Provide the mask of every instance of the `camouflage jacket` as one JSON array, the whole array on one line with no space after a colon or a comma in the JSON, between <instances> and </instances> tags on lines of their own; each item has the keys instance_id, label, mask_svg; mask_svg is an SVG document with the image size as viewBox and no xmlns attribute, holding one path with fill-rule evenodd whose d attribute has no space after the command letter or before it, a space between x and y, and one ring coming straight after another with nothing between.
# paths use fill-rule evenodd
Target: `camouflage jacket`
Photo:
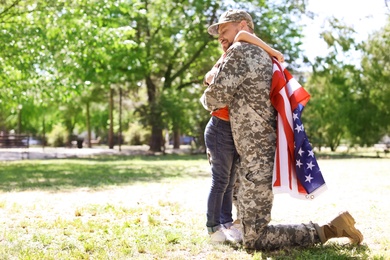
<instances>
[{"instance_id":1,"label":"camouflage jacket","mask_svg":"<svg viewBox=\"0 0 390 260\"><path fill-rule=\"evenodd\" d=\"M237 150L242 156L250 146L260 146L259 142L266 140L272 145L276 138L276 111L272 105L270 99L270 92L272 76L272 60L264 50L257 46L246 43L239 42L234 44L229 48L223 61L214 79L204 92L201 98L201 102L206 109L212 111L216 109L228 106L233 135Z\"/></svg>"}]
</instances>

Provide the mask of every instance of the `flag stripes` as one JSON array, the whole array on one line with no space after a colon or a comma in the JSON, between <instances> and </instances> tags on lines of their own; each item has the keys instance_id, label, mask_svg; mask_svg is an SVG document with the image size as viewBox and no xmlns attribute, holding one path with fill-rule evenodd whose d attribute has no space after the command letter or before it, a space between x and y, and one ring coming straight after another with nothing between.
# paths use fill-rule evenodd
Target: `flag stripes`
<instances>
[{"instance_id":1,"label":"flag stripes","mask_svg":"<svg viewBox=\"0 0 390 260\"><path fill-rule=\"evenodd\" d=\"M273 75L270 96L271 102L278 112L277 121L277 144L273 176L273 189L274 193L287 193L294 197L305 199L313 199L326 189L326 185L303 127L300 117L304 107L310 99L310 95L295 79L274 57L273 60Z\"/></svg>"}]
</instances>

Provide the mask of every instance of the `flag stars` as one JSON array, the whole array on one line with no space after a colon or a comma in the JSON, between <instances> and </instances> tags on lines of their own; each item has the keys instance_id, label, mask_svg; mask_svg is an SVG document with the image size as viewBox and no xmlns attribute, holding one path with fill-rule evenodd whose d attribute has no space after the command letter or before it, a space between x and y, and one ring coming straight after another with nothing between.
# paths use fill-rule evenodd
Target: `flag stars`
<instances>
[{"instance_id":1,"label":"flag stars","mask_svg":"<svg viewBox=\"0 0 390 260\"><path fill-rule=\"evenodd\" d=\"M311 183L311 180L315 178L311 177L311 174L308 175L305 175L306 179L305 182L307 182Z\"/></svg>"},{"instance_id":2,"label":"flag stars","mask_svg":"<svg viewBox=\"0 0 390 260\"><path fill-rule=\"evenodd\" d=\"M304 152L301 148L300 148L298 152L298 153L301 157Z\"/></svg>"},{"instance_id":3,"label":"flag stars","mask_svg":"<svg viewBox=\"0 0 390 260\"><path fill-rule=\"evenodd\" d=\"M310 163L307 163L307 169L313 170L311 169L315 166L312 162L311 160Z\"/></svg>"},{"instance_id":4,"label":"flag stars","mask_svg":"<svg viewBox=\"0 0 390 260\"><path fill-rule=\"evenodd\" d=\"M303 164L303 162L302 164L300 160L296 160L296 167L297 165L300 169L301 167Z\"/></svg>"},{"instance_id":5,"label":"flag stars","mask_svg":"<svg viewBox=\"0 0 390 260\"><path fill-rule=\"evenodd\" d=\"M304 130L303 124L299 125L297 124L296 128L295 129L298 133Z\"/></svg>"},{"instance_id":6,"label":"flag stars","mask_svg":"<svg viewBox=\"0 0 390 260\"><path fill-rule=\"evenodd\" d=\"M294 120L299 119L298 114L297 113L293 113L293 120L296 121Z\"/></svg>"},{"instance_id":7,"label":"flag stars","mask_svg":"<svg viewBox=\"0 0 390 260\"><path fill-rule=\"evenodd\" d=\"M308 152L308 156L310 156L314 158L314 154L313 150L309 150Z\"/></svg>"}]
</instances>

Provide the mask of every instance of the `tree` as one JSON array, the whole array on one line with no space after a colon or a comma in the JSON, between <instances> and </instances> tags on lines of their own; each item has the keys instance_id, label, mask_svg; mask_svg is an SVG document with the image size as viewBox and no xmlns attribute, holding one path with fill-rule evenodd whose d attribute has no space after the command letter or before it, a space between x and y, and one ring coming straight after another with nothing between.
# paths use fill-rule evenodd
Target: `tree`
<instances>
[{"instance_id":1,"label":"tree","mask_svg":"<svg viewBox=\"0 0 390 260\"><path fill-rule=\"evenodd\" d=\"M389 27L385 27L382 31L375 34L365 43L356 43L353 39L354 30L342 24L336 19L330 20L331 29L323 32L322 36L331 50L325 58L318 57L313 67L313 75L309 81L308 88L312 98L307 107L313 109L307 109L304 115L307 119L307 126L314 137L311 141L320 145L324 144L330 147L333 152L340 143L342 138L349 141L350 146L357 144L361 146L374 144L385 134L389 132L389 116L388 101L390 96L388 79L389 75L389 57L387 53L389 46ZM350 64L345 58L351 50L363 51L363 57L360 68L357 64Z\"/></svg>"},{"instance_id":2,"label":"tree","mask_svg":"<svg viewBox=\"0 0 390 260\"><path fill-rule=\"evenodd\" d=\"M338 147L347 130L348 123L356 112L356 108L351 86L360 83L355 81L357 72L354 66L347 63L340 54L344 54L357 46L350 34L354 33L353 29L340 23L336 18L328 20L331 26L331 30L327 30L322 33L323 38L330 48L329 54L325 57L317 57L313 67L313 73L306 86L311 95L311 99L307 106L303 115L311 140L315 146L321 147L323 145L329 146L333 152Z\"/></svg>"},{"instance_id":3,"label":"tree","mask_svg":"<svg viewBox=\"0 0 390 260\"><path fill-rule=\"evenodd\" d=\"M361 108L363 108L357 123L358 127L352 130L355 137L359 137L360 143L368 144L372 144L376 142L382 137L390 132L390 110L389 106L390 94L390 55L388 50L390 49L390 15L386 25L371 36L363 45L363 56L361 64L362 69L361 72L362 86L359 90L360 99L358 101Z\"/></svg>"},{"instance_id":4,"label":"tree","mask_svg":"<svg viewBox=\"0 0 390 260\"><path fill-rule=\"evenodd\" d=\"M46 80L44 75L42 75L36 65L47 59L44 41L41 28L36 23L33 13L40 13L51 8L56 5L57 1L32 1L6 0L0 2L0 46L1 50L0 65L0 104L2 108L0 112L4 122L2 128L3 130L15 128L15 123L12 118L16 110L19 115L17 120L18 132L29 130L34 133L38 127L30 124L35 120L25 120L24 125L22 121L26 116L33 117L37 114L32 113L32 108L42 102L43 92L39 91L41 83Z\"/></svg>"},{"instance_id":5,"label":"tree","mask_svg":"<svg viewBox=\"0 0 390 260\"><path fill-rule=\"evenodd\" d=\"M200 133L209 113L203 110L198 100L203 90L201 83L204 75L221 54L217 41L206 33L208 25L217 20L222 11L231 7L242 7L251 11L257 25L257 32L263 39L276 46L291 59L298 57L300 32L300 26L295 17L304 10L304 1L286 0L277 5L269 1L244 1L239 4L232 2L223 4L219 1L196 1L189 0L171 1L126 0L108 1L91 0L25 1L13 0L0 2L1 40L0 47L4 50L1 54L0 90L1 116L8 128L15 124L15 118L20 118L21 128L25 125L31 131L44 131L53 124L52 120L63 118L63 124L68 126L69 136L76 126L85 127L89 136L94 122L101 126L102 120L110 117L108 125L109 147L113 148L113 134L117 107L115 95L121 92L134 94L136 90L146 91L147 103L138 107L146 127L152 131L150 146L151 151L160 151L162 142L162 129L166 127L175 132ZM91 114L102 109L95 108L97 104L107 109L101 117ZM28 110L33 113L24 113L23 109L38 106L37 110ZM64 111L74 111L70 117ZM92 119L99 118L97 122Z\"/></svg>"},{"instance_id":6,"label":"tree","mask_svg":"<svg viewBox=\"0 0 390 260\"><path fill-rule=\"evenodd\" d=\"M233 6L221 5L219 1L153 1L153 5L150 1L137 1L133 1L134 10L130 19L136 31L136 35L134 39L138 46L136 50L139 55L140 66L145 73L144 82L146 86L148 95L148 103L140 110L144 116L145 121L152 129L152 136L150 146L151 151L161 151L162 139L162 133L165 123L162 116L164 111L162 100L164 95L171 92L164 90L186 88L202 82L203 76L219 57L220 53L216 41L206 33L207 26L216 21L223 10ZM281 50L288 50L289 57L293 58L297 56L297 49L292 49L292 46L299 46L299 42L290 39L299 39L300 33L299 25L293 22L293 17L297 10L302 11L303 4L293 4L301 1L285 1L278 6L268 1L259 3L254 1L247 1L242 3L246 8L250 7L257 22L263 26L261 35L268 36L263 32L271 32L267 35L281 35L283 39ZM277 41L277 37L265 37L265 41L274 38L270 43ZM237 3L230 3L237 8ZM178 124L172 125L176 129Z\"/></svg>"}]
</instances>

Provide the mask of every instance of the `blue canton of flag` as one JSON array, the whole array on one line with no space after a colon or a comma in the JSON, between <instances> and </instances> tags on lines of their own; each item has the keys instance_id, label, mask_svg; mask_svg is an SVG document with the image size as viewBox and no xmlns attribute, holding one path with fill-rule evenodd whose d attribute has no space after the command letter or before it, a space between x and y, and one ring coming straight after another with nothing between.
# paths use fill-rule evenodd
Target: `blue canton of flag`
<instances>
[{"instance_id":1,"label":"blue canton of flag","mask_svg":"<svg viewBox=\"0 0 390 260\"><path fill-rule=\"evenodd\" d=\"M316 159L311 145L308 139L301 120L301 114L304 108L300 103L297 108L293 112L293 120L294 134L295 148L294 146L295 160L296 174L298 179L308 194L310 194L320 187L325 184L324 179L320 170Z\"/></svg>"}]
</instances>

